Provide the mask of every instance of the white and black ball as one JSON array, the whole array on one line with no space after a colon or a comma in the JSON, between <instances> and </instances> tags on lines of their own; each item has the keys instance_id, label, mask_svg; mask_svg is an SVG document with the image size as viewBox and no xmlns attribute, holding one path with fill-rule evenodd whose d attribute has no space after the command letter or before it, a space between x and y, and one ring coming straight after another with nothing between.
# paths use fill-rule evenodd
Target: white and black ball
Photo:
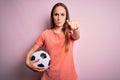
<instances>
[{"instance_id":1,"label":"white and black ball","mask_svg":"<svg viewBox=\"0 0 120 80\"><path fill-rule=\"evenodd\" d=\"M44 69L48 69L50 62L50 57L48 53L42 50L38 51L37 51L33 53L31 57L31 61L34 60L38 60L39 58L39 61L33 64L36 66L41 67L43 67Z\"/></svg>"}]
</instances>

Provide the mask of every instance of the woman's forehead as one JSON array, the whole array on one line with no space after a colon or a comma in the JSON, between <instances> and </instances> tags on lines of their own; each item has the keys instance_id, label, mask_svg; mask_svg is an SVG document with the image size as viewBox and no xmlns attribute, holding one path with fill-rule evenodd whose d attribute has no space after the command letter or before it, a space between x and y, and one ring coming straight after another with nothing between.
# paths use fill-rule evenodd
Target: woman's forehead
<instances>
[{"instance_id":1,"label":"woman's forehead","mask_svg":"<svg viewBox=\"0 0 120 80\"><path fill-rule=\"evenodd\" d=\"M66 13L66 12L65 8L61 6L57 6L54 10L54 13Z\"/></svg>"}]
</instances>

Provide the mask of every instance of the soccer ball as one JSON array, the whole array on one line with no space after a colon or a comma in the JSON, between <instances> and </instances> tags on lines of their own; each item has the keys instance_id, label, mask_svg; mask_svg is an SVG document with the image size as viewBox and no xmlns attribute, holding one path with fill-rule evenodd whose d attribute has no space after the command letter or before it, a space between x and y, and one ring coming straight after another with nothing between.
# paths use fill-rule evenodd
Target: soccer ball
<instances>
[{"instance_id":1,"label":"soccer ball","mask_svg":"<svg viewBox=\"0 0 120 80\"><path fill-rule=\"evenodd\" d=\"M50 57L48 53L42 50L39 51L35 52L34 52L31 57L31 61L34 60L38 60L39 58L39 61L33 64L38 67L43 67L44 69L48 69L50 61Z\"/></svg>"}]
</instances>

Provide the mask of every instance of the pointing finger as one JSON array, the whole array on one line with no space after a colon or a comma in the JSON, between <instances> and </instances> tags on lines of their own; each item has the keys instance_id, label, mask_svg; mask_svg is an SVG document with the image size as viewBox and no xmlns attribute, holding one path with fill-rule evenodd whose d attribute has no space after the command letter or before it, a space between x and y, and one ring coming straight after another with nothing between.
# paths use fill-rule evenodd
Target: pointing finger
<instances>
[{"instance_id":1,"label":"pointing finger","mask_svg":"<svg viewBox=\"0 0 120 80\"><path fill-rule=\"evenodd\" d=\"M68 20L66 20L69 26L71 25L71 22Z\"/></svg>"}]
</instances>

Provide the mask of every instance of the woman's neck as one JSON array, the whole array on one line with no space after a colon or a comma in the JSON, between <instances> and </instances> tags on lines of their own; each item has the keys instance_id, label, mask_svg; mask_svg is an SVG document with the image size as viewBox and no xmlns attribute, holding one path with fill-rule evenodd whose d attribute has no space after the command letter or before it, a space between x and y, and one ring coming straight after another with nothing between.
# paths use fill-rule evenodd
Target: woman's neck
<instances>
[{"instance_id":1,"label":"woman's neck","mask_svg":"<svg viewBox=\"0 0 120 80\"><path fill-rule=\"evenodd\" d=\"M56 33L63 33L62 27L55 27L54 30Z\"/></svg>"}]
</instances>

